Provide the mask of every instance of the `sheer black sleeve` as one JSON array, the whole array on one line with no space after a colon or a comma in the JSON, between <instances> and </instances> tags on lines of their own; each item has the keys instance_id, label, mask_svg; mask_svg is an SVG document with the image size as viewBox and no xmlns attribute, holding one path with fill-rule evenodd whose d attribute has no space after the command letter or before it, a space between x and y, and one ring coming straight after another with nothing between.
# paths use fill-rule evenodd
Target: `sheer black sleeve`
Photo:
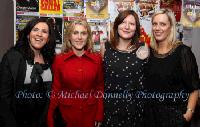
<instances>
[{"instance_id":1,"label":"sheer black sleeve","mask_svg":"<svg viewBox=\"0 0 200 127\"><path fill-rule=\"evenodd\" d=\"M191 92L200 88L200 81L198 72L198 68L195 57L190 48L186 46L183 45L181 49L181 63L183 70L183 78L182 76L184 83L185 87Z\"/></svg>"}]
</instances>

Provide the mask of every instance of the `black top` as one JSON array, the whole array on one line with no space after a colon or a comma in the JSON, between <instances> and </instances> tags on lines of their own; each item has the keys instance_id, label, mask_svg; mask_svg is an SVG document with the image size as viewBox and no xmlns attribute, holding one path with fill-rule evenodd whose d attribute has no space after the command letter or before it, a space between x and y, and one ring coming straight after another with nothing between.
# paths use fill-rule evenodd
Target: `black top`
<instances>
[{"instance_id":1,"label":"black top","mask_svg":"<svg viewBox=\"0 0 200 127\"><path fill-rule=\"evenodd\" d=\"M113 126L117 127L121 126L134 127L141 127L142 119L143 105L141 101L135 97L135 94L137 90L142 90L144 81L143 68L147 61L147 59L141 60L136 54L136 53L140 46L136 48L130 52L121 51L116 49L113 49L110 44L110 43L107 42L105 46L106 50L104 56L105 81L105 92L104 96L105 102L105 120L103 125L106 127L110 127Z\"/></svg>"},{"instance_id":2,"label":"black top","mask_svg":"<svg viewBox=\"0 0 200 127\"><path fill-rule=\"evenodd\" d=\"M147 83L145 83L145 88L149 93L153 93L151 97L150 95L146 98L150 98L154 100L159 99L159 97L158 96L162 94L165 98L163 101L167 103L170 102L179 102L184 100L190 95L185 93L189 93L199 88L200 84L198 69L197 65L196 60L190 48L182 44L179 44L176 46L167 53L165 54L160 54L156 53L152 48L151 50L149 60L145 73ZM179 99L175 100L174 99L175 95ZM184 97L180 95L185 94ZM156 95L157 93L157 97L155 97Z\"/></svg>"},{"instance_id":3,"label":"black top","mask_svg":"<svg viewBox=\"0 0 200 127\"><path fill-rule=\"evenodd\" d=\"M139 90L143 89L143 67L147 61L146 59L144 60L138 58L136 54L137 48L134 50L130 52L126 52L114 49L113 49L109 43L106 43L106 49L104 57L105 75L105 91L109 91L107 92L126 90L132 91Z\"/></svg>"},{"instance_id":4,"label":"black top","mask_svg":"<svg viewBox=\"0 0 200 127\"><path fill-rule=\"evenodd\" d=\"M45 82L38 84L34 83L30 84L24 84L24 82L26 74L26 62L24 58L20 52L13 48L11 48L4 56L0 64L0 94L1 102L5 105L3 109L6 112L11 116L6 116L3 121L7 123L7 119L13 118L13 123L16 122L18 127L25 127L30 126L28 127L36 126L32 124L39 124L45 121L48 103L49 98L46 95L46 91L50 90L50 86L51 82ZM33 79L35 79L39 76L35 73L32 74ZM38 94L36 93L42 93L42 98L40 98ZM37 67L34 69L38 70ZM0 117L1 119L1 115L0 113Z\"/></svg>"}]
</instances>

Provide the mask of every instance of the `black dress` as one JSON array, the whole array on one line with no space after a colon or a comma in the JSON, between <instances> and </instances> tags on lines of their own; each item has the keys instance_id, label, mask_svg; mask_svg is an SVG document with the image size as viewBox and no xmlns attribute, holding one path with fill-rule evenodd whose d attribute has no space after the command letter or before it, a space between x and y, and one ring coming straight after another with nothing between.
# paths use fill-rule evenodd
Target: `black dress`
<instances>
[{"instance_id":1,"label":"black dress","mask_svg":"<svg viewBox=\"0 0 200 127\"><path fill-rule=\"evenodd\" d=\"M113 49L109 43L106 43L106 49L104 57L105 80L105 92L104 96L105 102L105 118L103 124L104 127L142 127L143 105L142 101L140 99L136 99L135 94L137 90L142 90L143 88L143 82L144 78L143 73L143 68L146 63L146 60L139 59L136 55L137 48L130 52L125 52Z\"/></svg>"},{"instance_id":2,"label":"black dress","mask_svg":"<svg viewBox=\"0 0 200 127\"><path fill-rule=\"evenodd\" d=\"M200 83L199 79L198 70L195 58L190 48L180 43L178 44L166 54L158 54L153 50L151 49L149 60L147 65L145 71L146 82L144 86L146 90L140 93L140 97L146 99L147 101L145 105L145 116L146 126L151 127L181 127L186 126L186 122L183 115L186 111L187 105L187 100L191 92L199 88Z\"/></svg>"}]
</instances>

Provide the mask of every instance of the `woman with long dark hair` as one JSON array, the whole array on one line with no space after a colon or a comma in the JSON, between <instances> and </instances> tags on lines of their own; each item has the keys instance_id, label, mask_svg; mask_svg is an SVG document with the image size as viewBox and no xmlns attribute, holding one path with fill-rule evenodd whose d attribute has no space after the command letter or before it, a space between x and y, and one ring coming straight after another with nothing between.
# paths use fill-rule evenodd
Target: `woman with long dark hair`
<instances>
[{"instance_id":1,"label":"woman with long dark hair","mask_svg":"<svg viewBox=\"0 0 200 127\"><path fill-rule=\"evenodd\" d=\"M50 85L52 80L52 75L50 67L54 58L55 48L55 41L54 32L51 23L45 18L35 18L27 23L25 27L19 34L19 38L15 46L8 51L3 57L0 68L0 96L5 105L7 105L9 112L14 118L16 122L18 127L37 127L41 126L43 127L45 122L46 112L48 104L48 98L46 95L47 91L50 89Z\"/></svg>"}]
</instances>

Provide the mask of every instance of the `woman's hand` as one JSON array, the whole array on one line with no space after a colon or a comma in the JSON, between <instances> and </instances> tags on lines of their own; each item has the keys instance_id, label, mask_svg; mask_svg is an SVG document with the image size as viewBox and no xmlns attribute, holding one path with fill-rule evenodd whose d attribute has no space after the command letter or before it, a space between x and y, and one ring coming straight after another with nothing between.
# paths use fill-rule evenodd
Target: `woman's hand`
<instances>
[{"instance_id":1,"label":"woman's hand","mask_svg":"<svg viewBox=\"0 0 200 127\"><path fill-rule=\"evenodd\" d=\"M183 116L188 123L192 118L193 114L193 111L189 110L188 109L184 115L183 113Z\"/></svg>"},{"instance_id":2,"label":"woman's hand","mask_svg":"<svg viewBox=\"0 0 200 127\"><path fill-rule=\"evenodd\" d=\"M194 91L190 93L188 101L187 109L185 114L183 115L187 122L188 121L189 122L192 118L194 111L195 108L198 100L198 95L199 97L198 93L199 95L198 90L194 90Z\"/></svg>"},{"instance_id":3,"label":"woman's hand","mask_svg":"<svg viewBox=\"0 0 200 127\"><path fill-rule=\"evenodd\" d=\"M100 127L102 123L103 122L95 121L95 127Z\"/></svg>"}]
</instances>

